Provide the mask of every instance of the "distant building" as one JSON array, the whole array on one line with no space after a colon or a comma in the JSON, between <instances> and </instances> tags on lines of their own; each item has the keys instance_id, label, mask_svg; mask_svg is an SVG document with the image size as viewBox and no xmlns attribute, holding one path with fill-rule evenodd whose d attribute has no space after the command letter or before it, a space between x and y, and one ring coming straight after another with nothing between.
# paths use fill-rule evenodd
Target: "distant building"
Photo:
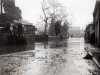
<instances>
[{"instance_id":1,"label":"distant building","mask_svg":"<svg viewBox=\"0 0 100 75\"><path fill-rule=\"evenodd\" d=\"M83 37L84 36L84 32L81 28L80 30L80 27L69 27L68 34L69 32L69 37L77 37L75 38Z\"/></svg>"}]
</instances>

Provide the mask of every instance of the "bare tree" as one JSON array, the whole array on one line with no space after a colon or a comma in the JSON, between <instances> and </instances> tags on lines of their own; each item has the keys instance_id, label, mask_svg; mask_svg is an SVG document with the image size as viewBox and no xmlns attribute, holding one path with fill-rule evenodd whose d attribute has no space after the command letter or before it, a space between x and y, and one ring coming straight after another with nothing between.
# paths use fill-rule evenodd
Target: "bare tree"
<instances>
[{"instance_id":1,"label":"bare tree","mask_svg":"<svg viewBox=\"0 0 100 75\"><path fill-rule=\"evenodd\" d=\"M45 28L44 35L46 35L48 22L49 16L48 18L46 11L50 8L47 6L47 2L44 0L43 0L42 5L42 10L44 15L44 19L43 19L45 23Z\"/></svg>"},{"instance_id":2,"label":"bare tree","mask_svg":"<svg viewBox=\"0 0 100 75\"><path fill-rule=\"evenodd\" d=\"M66 8L59 3L58 2L57 0L43 0L42 5L42 9L44 17L45 27L45 33L43 34L46 34L48 24L50 24L49 31L51 34L52 36L52 34L55 35L54 33L55 31L54 32L55 27L54 29L55 25L54 27L56 21L60 20L61 22L66 20L67 15L66 12Z\"/></svg>"}]
</instances>

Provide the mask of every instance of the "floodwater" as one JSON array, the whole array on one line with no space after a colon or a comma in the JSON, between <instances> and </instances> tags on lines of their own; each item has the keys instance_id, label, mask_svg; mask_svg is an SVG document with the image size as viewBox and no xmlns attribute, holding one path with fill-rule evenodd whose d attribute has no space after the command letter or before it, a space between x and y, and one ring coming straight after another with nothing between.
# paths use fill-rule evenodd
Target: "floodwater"
<instances>
[{"instance_id":1,"label":"floodwater","mask_svg":"<svg viewBox=\"0 0 100 75\"><path fill-rule=\"evenodd\" d=\"M69 39L61 41L60 40L56 41L42 43L38 43L32 44L25 46L17 46L1 47L0 50L0 75L99 75L99 70L95 63L91 60L86 60L82 58L86 55L85 49L84 51L84 39L82 38L69 38Z\"/></svg>"}]
</instances>

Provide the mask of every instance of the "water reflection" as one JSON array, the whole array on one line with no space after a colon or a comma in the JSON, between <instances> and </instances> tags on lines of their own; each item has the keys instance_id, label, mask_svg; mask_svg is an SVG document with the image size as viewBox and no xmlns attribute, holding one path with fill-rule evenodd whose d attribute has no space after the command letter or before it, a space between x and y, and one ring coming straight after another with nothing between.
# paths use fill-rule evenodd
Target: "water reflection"
<instances>
[{"instance_id":1,"label":"water reflection","mask_svg":"<svg viewBox=\"0 0 100 75\"><path fill-rule=\"evenodd\" d=\"M52 41L54 42L42 43L38 43L36 46L36 48L40 49L44 48L45 49L41 50L40 51L35 53L35 56L37 60L35 60L36 62L35 67L37 68L32 69L32 71L33 75L40 75L38 74L43 75L60 75L62 71L65 66L66 61L67 61L64 56L66 54L66 50L67 42L65 41L61 42L63 41ZM29 74L30 72L27 74L25 75L31 75Z\"/></svg>"},{"instance_id":2,"label":"water reflection","mask_svg":"<svg viewBox=\"0 0 100 75\"><path fill-rule=\"evenodd\" d=\"M43 45L44 43L44 49L47 49L48 47L48 42L44 42Z\"/></svg>"},{"instance_id":3,"label":"water reflection","mask_svg":"<svg viewBox=\"0 0 100 75\"><path fill-rule=\"evenodd\" d=\"M23 49L23 52L14 53L6 55L0 57L0 66L1 72L0 70L0 75L9 75L7 74L12 75L89 75L91 74L87 71L89 70L93 70L93 66L92 68L90 63L89 66L86 61L83 60L83 55L85 54L84 51L84 47L83 43L84 44L83 40L78 41L72 40L68 40L70 41L57 41L41 43L35 43L35 44L33 49L33 45L23 46L24 47L20 46L18 47L19 46L13 48L13 47L10 48L9 49L16 50L17 47L17 50L21 50L22 51ZM83 49L80 48L79 45L80 44L82 45L80 45ZM26 50L31 50L29 51L24 51ZM35 48L35 50L33 51L34 47Z\"/></svg>"},{"instance_id":4,"label":"water reflection","mask_svg":"<svg viewBox=\"0 0 100 75\"><path fill-rule=\"evenodd\" d=\"M67 42L65 41L66 42L62 41L64 42L55 41L57 42L52 42L54 43L50 44L50 48L56 48L67 47Z\"/></svg>"},{"instance_id":5,"label":"water reflection","mask_svg":"<svg viewBox=\"0 0 100 75\"><path fill-rule=\"evenodd\" d=\"M20 52L24 51L33 50L35 49L35 43L27 45L22 45L12 46L0 47L0 55L12 53Z\"/></svg>"},{"instance_id":6,"label":"water reflection","mask_svg":"<svg viewBox=\"0 0 100 75\"><path fill-rule=\"evenodd\" d=\"M65 41L53 41L51 42L47 42L35 43L27 45L11 46L1 47L0 48L0 55L6 54L19 52L31 50L39 50L50 49L57 48L55 49L60 48L67 47L67 42Z\"/></svg>"},{"instance_id":7,"label":"water reflection","mask_svg":"<svg viewBox=\"0 0 100 75\"><path fill-rule=\"evenodd\" d=\"M60 48L67 47L67 41L53 41L51 42L45 42L39 43L35 43L35 47L36 51L38 49L47 49Z\"/></svg>"}]
</instances>

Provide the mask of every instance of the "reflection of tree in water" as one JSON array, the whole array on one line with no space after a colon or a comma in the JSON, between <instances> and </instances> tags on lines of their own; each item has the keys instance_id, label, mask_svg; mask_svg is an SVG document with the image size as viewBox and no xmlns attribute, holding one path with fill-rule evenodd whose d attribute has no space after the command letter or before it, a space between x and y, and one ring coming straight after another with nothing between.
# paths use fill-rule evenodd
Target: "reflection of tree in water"
<instances>
[{"instance_id":1,"label":"reflection of tree in water","mask_svg":"<svg viewBox=\"0 0 100 75\"><path fill-rule=\"evenodd\" d=\"M57 48L59 47L59 43L57 41L55 44L56 49Z\"/></svg>"},{"instance_id":2,"label":"reflection of tree in water","mask_svg":"<svg viewBox=\"0 0 100 75\"><path fill-rule=\"evenodd\" d=\"M44 43L44 49L47 49L48 47L48 42L44 42L43 45Z\"/></svg>"},{"instance_id":3,"label":"reflection of tree in water","mask_svg":"<svg viewBox=\"0 0 100 75\"><path fill-rule=\"evenodd\" d=\"M67 47L67 42L63 42L59 41L61 42L57 41L55 43L54 41L51 45L50 43L50 48L58 48Z\"/></svg>"}]
</instances>

